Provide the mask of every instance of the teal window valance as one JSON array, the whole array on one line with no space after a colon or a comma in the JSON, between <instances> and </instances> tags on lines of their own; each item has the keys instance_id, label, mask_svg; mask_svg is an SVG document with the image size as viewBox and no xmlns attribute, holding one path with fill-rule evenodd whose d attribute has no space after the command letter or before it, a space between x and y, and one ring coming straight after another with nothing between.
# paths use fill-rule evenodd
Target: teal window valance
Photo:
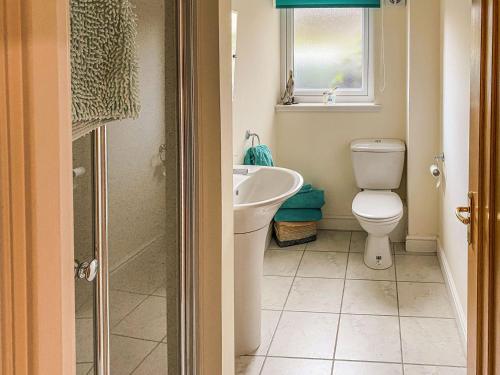
<instances>
[{"instance_id":1,"label":"teal window valance","mask_svg":"<svg viewBox=\"0 0 500 375\"><path fill-rule=\"evenodd\" d=\"M380 8L380 0L276 0L276 8Z\"/></svg>"}]
</instances>

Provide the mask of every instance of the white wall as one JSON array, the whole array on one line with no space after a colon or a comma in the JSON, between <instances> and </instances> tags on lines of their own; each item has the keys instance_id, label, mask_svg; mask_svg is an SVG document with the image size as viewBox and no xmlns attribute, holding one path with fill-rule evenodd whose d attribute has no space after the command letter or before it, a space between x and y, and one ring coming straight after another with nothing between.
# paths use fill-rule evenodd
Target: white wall
<instances>
[{"instance_id":1,"label":"white wall","mask_svg":"<svg viewBox=\"0 0 500 375\"><path fill-rule=\"evenodd\" d=\"M439 230L440 244L452 277L462 316L466 318L467 306L467 234L466 227L457 220L454 213L457 206L467 206L468 178L469 116L470 102L470 60L471 0L441 0L442 77L442 106L441 131L441 146L446 158L443 171L444 179L440 193L439 216L440 226Z\"/></svg>"},{"instance_id":2,"label":"white wall","mask_svg":"<svg viewBox=\"0 0 500 375\"><path fill-rule=\"evenodd\" d=\"M375 22L375 92L376 100L382 107L380 112L371 113L307 112L278 112L276 126L277 133L276 154L280 166L292 168L300 172L306 181L325 189L326 204L323 211L327 223L338 228L344 226L357 226L357 222L351 212L352 201L358 190L355 183L352 167L349 145L351 140L364 137L385 137L405 139L406 103L406 12L404 7L385 8L385 22L387 82L385 92L379 93L380 82L379 78L380 10L374 10Z\"/></svg>"},{"instance_id":3,"label":"white wall","mask_svg":"<svg viewBox=\"0 0 500 375\"><path fill-rule=\"evenodd\" d=\"M160 239L165 232L165 179L160 168L153 168L152 162L165 138L165 93L164 6L162 1L134 0L138 17L138 45L140 93L142 110L138 119L122 121L108 125L109 180L109 245L110 267L113 268L135 254L153 241Z\"/></svg>"},{"instance_id":4,"label":"white wall","mask_svg":"<svg viewBox=\"0 0 500 375\"><path fill-rule=\"evenodd\" d=\"M234 247L232 177L232 136L232 104L231 99L232 95L231 22L231 0L219 0L219 35L221 110L221 155L222 203L222 328L222 374L233 375L235 371L234 320Z\"/></svg>"},{"instance_id":5,"label":"white wall","mask_svg":"<svg viewBox=\"0 0 500 375\"><path fill-rule=\"evenodd\" d=\"M438 195L434 180L429 171L429 167L433 162L433 157L439 153L439 127L440 105L439 89L440 85L440 59L439 20L440 8L439 1L433 0L409 0L407 4L408 18L408 106L407 133L408 155L407 159L408 185L408 206L409 210L407 246L408 250L420 250L435 251L438 228Z\"/></svg>"},{"instance_id":6,"label":"white wall","mask_svg":"<svg viewBox=\"0 0 500 375\"><path fill-rule=\"evenodd\" d=\"M245 132L248 128L259 134L262 142L268 145L275 154L276 150L276 134L274 125L275 117L275 112L274 108L280 97L280 12L274 8L273 0L232 0L232 9L238 12L237 49L237 55L235 75L235 91L233 105L233 162L242 163L245 151L250 146L250 142L245 140Z\"/></svg>"}]
</instances>

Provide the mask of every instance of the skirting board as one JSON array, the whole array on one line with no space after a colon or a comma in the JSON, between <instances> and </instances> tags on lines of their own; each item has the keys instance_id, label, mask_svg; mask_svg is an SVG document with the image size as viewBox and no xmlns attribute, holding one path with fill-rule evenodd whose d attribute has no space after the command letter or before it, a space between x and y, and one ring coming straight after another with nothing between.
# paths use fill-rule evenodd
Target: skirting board
<instances>
[{"instance_id":1,"label":"skirting board","mask_svg":"<svg viewBox=\"0 0 500 375\"><path fill-rule=\"evenodd\" d=\"M363 231L358 221L354 216L348 215L332 215L330 216L325 216L319 223L319 229L331 230L348 231Z\"/></svg>"},{"instance_id":2,"label":"skirting board","mask_svg":"<svg viewBox=\"0 0 500 375\"><path fill-rule=\"evenodd\" d=\"M406 251L411 252L436 253L437 251L437 237L428 237L420 236L406 235Z\"/></svg>"},{"instance_id":3,"label":"skirting board","mask_svg":"<svg viewBox=\"0 0 500 375\"><path fill-rule=\"evenodd\" d=\"M352 215L328 215L323 218L319 223L318 228L326 230L353 231L364 231L360 225L358 220ZM407 231L407 218L406 207L404 207L405 212L403 217L395 230L391 233L390 238L392 242L405 242L405 239Z\"/></svg>"},{"instance_id":4,"label":"skirting board","mask_svg":"<svg viewBox=\"0 0 500 375\"><path fill-rule=\"evenodd\" d=\"M439 240L437 241L438 247L438 258L449 294L451 296L453 307L455 314L464 349L466 350L467 346L467 323L465 313L461 305L456 286L450 270L446 255L443 249Z\"/></svg>"}]
</instances>

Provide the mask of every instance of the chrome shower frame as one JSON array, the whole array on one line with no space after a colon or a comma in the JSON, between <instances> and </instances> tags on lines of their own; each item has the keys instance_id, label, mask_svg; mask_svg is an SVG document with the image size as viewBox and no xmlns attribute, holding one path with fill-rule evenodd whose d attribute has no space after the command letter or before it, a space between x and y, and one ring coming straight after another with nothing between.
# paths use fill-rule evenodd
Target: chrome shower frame
<instances>
[{"instance_id":1,"label":"chrome shower frame","mask_svg":"<svg viewBox=\"0 0 500 375\"><path fill-rule=\"evenodd\" d=\"M177 103L178 157L179 163L178 220L179 224L178 239L179 248L178 267L178 288L175 292L178 306L178 330L176 335L177 347L169 345L169 351L173 350L178 363L169 363L169 369L184 375L193 375L198 372L197 361L197 315L198 271L196 214L198 205L198 197L196 173L196 130L194 73L195 69L195 0L174 0L177 11ZM105 125L92 132L93 141L94 189L94 254L99 263L99 270L96 280L95 291L96 375L111 375L110 362L109 289L108 240L108 188L107 131Z\"/></svg>"},{"instance_id":2,"label":"chrome shower frame","mask_svg":"<svg viewBox=\"0 0 500 375\"><path fill-rule=\"evenodd\" d=\"M179 151L180 169L179 173L180 191L180 236L179 240L180 248L180 312L180 326L179 369L181 375L193 375L198 373L197 360L197 332L198 258L197 253L198 243L196 221L196 214L198 210L198 197L196 167L196 143L195 83L196 59L195 53L196 39L195 27L196 13L195 0L177 0L178 20L177 26L178 36L178 89Z\"/></svg>"},{"instance_id":3,"label":"chrome shower frame","mask_svg":"<svg viewBox=\"0 0 500 375\"><path fill-rule=\"evenodd\" d=\"M94 256L97 260L99 269L97 275L95 287L95 331L96 353L95 357L96 371L97 375L110 375L110 345L109 338L110 334L109 319L109 288L108 241L108 173L107 150L107 131L106 126L102 126L92 132L93 140L93 156L94 174L93 178L94 194Z\"/></svg>"}]
</instances>

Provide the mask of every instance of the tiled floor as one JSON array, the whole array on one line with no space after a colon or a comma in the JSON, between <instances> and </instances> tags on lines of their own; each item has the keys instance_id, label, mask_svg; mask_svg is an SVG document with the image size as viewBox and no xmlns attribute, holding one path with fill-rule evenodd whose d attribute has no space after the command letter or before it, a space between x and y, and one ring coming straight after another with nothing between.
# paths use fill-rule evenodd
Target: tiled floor
<instances>
[{"instance_id":1,"label":"tiled floor","mask_svg":"<svg viewBox=\"0 0 500 375\"><path fill-rule=\"evenodd\" d=\"M111 336L110 342L111 360L111 373L118 375L161 375L167 373L166 336L165 250L160 241L151 246L111 274L110 281L110 314ZM94 374L93 363L93 301L91 293L88 289L85 294L81 291L78 300L83 302L77 303L77 375Z\"/></svg>"},{"instance_id":2,"label":"tiled floor","mask_svg":"<svg viewBox=\"0 0 500 375\"><path fill-rule=\"evenodd\" d=\"M393 244L395 263L390 269L381 271L371 270L364 265L362 253L366 234L358 232L320 231L317 242L280 250L273 242L265 254L262 308L262 344L254 354L237 359L236 375L448 375L465 375L465 356L438 260L435 255L411 255L405 253L403 244Z\"/></svg>"}]
</instances>

